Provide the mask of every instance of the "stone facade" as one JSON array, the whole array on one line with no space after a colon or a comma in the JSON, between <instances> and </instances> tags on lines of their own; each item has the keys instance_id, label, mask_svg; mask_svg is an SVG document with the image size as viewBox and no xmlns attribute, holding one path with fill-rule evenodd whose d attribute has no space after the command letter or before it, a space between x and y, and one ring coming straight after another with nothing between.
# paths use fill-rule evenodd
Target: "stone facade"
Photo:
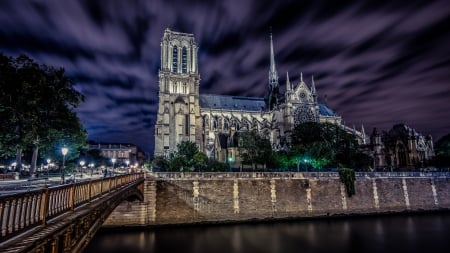
<instances>
[{"instance_id":1,"label":"stone facade","mask_svg":"<svg viewBox=\"0 0 450 253\"><path fill-rule=\"evenodd\" d=\"M378 170L383 169L402 169L423 168L434 156L433 140L431 136L425 136L408 126L403 124L396 124L388 131L384 131L381 133L376 129L374 129L370 137L370 145L366 146L366 147L373 157L374 161L374 168Z\"/></svg>"},{"instance_id":2,"label":"stone facade","mask_svg":"<svg viewBox=\"0 0 450 253\"><path fill-rule=\"evenodd\" d=\"M208 157L221 161L233 161L238 162L236 143L233 143L234 135L240 131L255 130L270 138L274 150L286 148L290 140L290 133L295 126L301 123L310 121L335 123L352 132L362 140L366 140L364 134L341 124L341 117L325 105L318 102L314 78L308 86L301 76L298 83L291 83L287 73L285 94L280 94L278 79L273 48L272 37L270 37L270 63L268 92L265 97L248 97L199 94L200 79L197 57L198 48L192 34L176 32L166 29L161 40L161 68L159 72L159 103L157 119L155 126L155 156L161 156L170 157L176 150L177 144L182 141L192 141L198 144L200 151L206 153Z\"/></svg>"},{"instance_id":3,"label":"stone facade","mask_svg":"<svg viewBox=\"0 0 450 253\"><path fill-rule=\"evenodd\" d=\"M430 174L425 174L419 177L413 177L408 174L391 177L382 176L375 177L371 174L357 176L355 184L356 194L351 197L346 196L345 188L338 177L337 173L194 173L187 174L179 173L147 175L144 191L144 201L124 202L115 209L103 226L146 226L176 224L227 222L235 222L239 221L315 217L339 215L369 214L414 211L450 210L450 175L440 177Z\"/></svg>"}]
</instances>

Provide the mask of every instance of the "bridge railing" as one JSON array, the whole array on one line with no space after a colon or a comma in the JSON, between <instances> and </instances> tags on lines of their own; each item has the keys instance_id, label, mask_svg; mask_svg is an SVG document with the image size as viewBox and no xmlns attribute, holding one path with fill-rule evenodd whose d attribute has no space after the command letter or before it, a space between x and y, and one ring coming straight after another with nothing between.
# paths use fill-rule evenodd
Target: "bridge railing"
<instances>
[{"instance_id":1,"label":"bridge railing","mask_svg":"<svg viewBox=\"0 0 450 253\"><path fill-rule=\"evenodd\" d=\"M47 188L47 187L41 189L5 196L0 196L0 242L12 237L36 226L44 225L45 226L48 220L69 211L73 210L77 207L115 189L124 185L138 180L144 178L144 173L136 173L85 181L78 183L64 185Z\"/></svg>"}]
</instances>

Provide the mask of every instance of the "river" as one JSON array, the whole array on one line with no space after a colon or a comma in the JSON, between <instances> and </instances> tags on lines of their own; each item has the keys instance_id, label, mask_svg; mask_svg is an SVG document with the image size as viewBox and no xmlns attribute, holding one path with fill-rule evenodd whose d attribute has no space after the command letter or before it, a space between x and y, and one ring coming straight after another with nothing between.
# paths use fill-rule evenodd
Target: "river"
<instances>
[{"instance_id":1,"label":"river","mask_svg":"<svg viewBox=\"0 0 450 253\"><path fill-rule=\"evenodd\" d=\"M381 252L409 253L418 252L428 252L433 253L450 252L450 213L433 213L435 214L411 215L403 215L325 219L263 223L167 227L150 229L122 230L101 229L94 237L84 252L101 253L174 253L178 252L189 253L248 253L252 252L265 253L288 253L299 252L303 253L316 252L358 252L362 253Z\"/></svg>"}]
</instances>

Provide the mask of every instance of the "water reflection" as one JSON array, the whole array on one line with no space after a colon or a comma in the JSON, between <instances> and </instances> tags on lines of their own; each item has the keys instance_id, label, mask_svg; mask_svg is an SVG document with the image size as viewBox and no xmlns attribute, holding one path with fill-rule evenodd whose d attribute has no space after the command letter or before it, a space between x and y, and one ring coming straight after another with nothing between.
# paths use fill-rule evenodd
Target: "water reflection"
<instances>
[{"instance_id":1,"label":"water reflection","mask_svg":"<svg viewBox=\"0 0 450 253\"><path fill-rule=\"evenodd\" d=\"M345 219L321 220L252 224L180 227L149 229L142 231L119 231L103 230L98 233L84 252L107 253L127 252L131 253L150 252L175 252L198 253L207 252L222 253L259 252L263 253L318 252L363 252L367 253L376 252L449 252L450 242L448 238L450 233L450 213L429 215L372 217Z\"/></svg>"}]
</instances>

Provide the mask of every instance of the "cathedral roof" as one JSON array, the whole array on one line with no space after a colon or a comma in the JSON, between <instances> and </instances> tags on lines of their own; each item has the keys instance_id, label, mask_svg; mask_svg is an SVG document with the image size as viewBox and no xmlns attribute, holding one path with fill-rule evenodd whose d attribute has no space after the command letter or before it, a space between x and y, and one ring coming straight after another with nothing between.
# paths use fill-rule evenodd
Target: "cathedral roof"
<instances>
[{"instance_id":1,"label":"cathedral roof","mask_svg":"<svg viewBox=\"0 0 450 253\"><path fill-rule=\"evenodd\" d=\"M200 103L200 107L203 108L217 109L230 110L257 111L261 111L265 107L265 103L264 98L256 97L229 96L219 95L201 94L199 97Z\"/></svg>"},{"instance_id":2,"label":"cathedral roof","mask_svg":"<svg viewBox=\"0 0 450 253\"><path fill-rule=\"evenodd\" d=\"M335 112L324 104L319 104L319 114L323 116L338 116Z\"/></svg>"}]
</instances>

